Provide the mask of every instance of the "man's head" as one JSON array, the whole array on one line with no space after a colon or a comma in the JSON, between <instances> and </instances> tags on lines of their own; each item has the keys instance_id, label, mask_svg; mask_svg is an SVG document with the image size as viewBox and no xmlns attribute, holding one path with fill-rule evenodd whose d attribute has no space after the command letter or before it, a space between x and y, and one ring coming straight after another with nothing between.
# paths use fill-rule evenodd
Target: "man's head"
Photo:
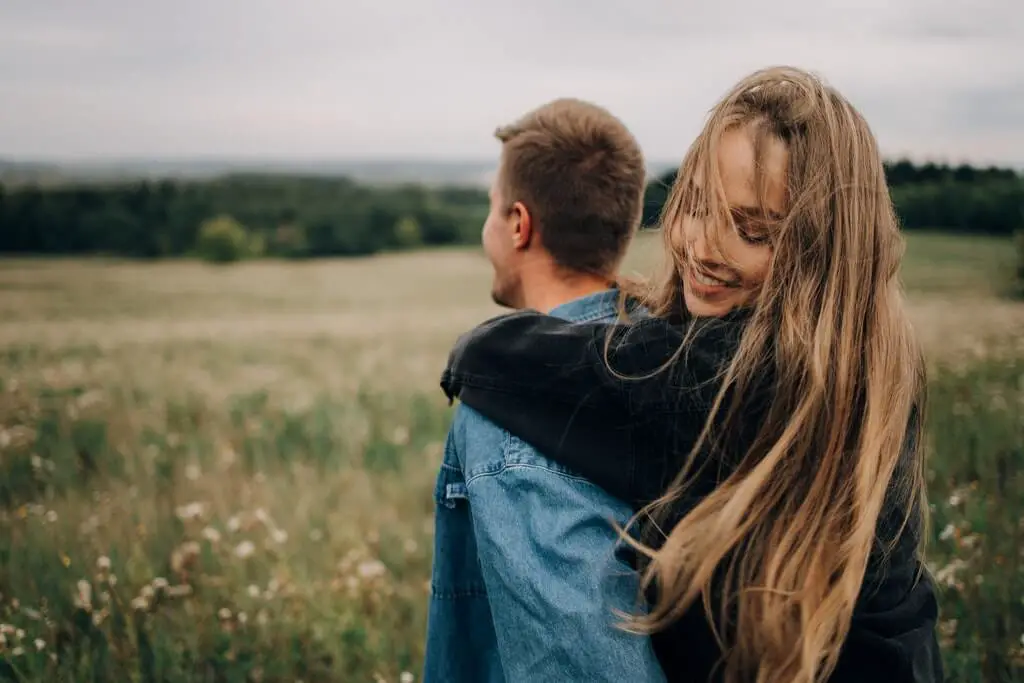
<instances>
[{"instance_id":1,"label":"man's head","mask_svg":"<svg viewBox=\"0 0 1024 683\"><path fill-rule=\"evenodd\" d=\"M499 165L490 193L490 210L482 233L483 248L495 271L491 297L500 305L517 308L526 306L527 289L541 285L543 280L612 279L640 222L645 181L645 164L638 143L623 123L601 107L575 99L558 99L532 111L510 125L499 128L495 134L503 146Z\"/></svg>"}]
</instances>

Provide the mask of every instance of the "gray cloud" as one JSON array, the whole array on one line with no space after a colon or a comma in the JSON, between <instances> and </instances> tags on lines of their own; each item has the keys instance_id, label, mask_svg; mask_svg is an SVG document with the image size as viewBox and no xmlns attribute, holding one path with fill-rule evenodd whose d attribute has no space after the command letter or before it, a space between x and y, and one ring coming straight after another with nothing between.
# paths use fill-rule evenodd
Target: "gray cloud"
<instances>
[{"instance_id":1,"label":"gray cloud","mask_svg":"<svg viewBox=\"0 0 1024 683\"><path fill-rule=\"evenodd\" d=\"M520 0L516 3L467 0L294 0L189 0L153 5L120 0L50 0L45 3L16 0L0 5L0 155L54 157L167 155L329 157L358 156L493 156L493 127L552 97L571 95L592 99L613 109L634 129L651 159L674 159L681 155L714 102L737 78L762 65L789 63L818 71L839 87L866 113L887 153L1014 163L1024 162L1024 119L1020 118L1024 62L1024 5L1003 0L901 0L863 0L854 5L836 0L765 3L735 0L699 4L665 0Z\"/></svg>"}]
</instances>

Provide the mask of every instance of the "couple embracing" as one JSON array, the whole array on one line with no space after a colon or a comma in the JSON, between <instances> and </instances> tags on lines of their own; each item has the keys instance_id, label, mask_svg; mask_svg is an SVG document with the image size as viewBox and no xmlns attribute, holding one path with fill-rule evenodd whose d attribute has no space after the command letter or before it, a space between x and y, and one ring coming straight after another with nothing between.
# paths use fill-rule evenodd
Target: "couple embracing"
<instances>
[{"instance_id":1,"label":"couple embracing","mask_svg":"<svg viewBox=\"0 0 1024 683\"><path fill-rule=\"evenodd\" d=\"M481 241L494 270L492 298L515 311L484 323L458 339L441 379L444 392L458 402L435 489L436 525L424 678L427 683L519 681L934 682L943 678L936 636L937 598L920 553L926 507L921 422L925 387L922 355L908 319L899 274L903 245L875 138L861 114L833 88L798 68L773 68L754 73L735 86L715 107L682 162L660 219L665 271L646 283L619 278L623 258L640 221L646 176L643 156L631 132L608 111L580 100L555 100L496 132L502 151Z\"/></svg>"}]
</instances>

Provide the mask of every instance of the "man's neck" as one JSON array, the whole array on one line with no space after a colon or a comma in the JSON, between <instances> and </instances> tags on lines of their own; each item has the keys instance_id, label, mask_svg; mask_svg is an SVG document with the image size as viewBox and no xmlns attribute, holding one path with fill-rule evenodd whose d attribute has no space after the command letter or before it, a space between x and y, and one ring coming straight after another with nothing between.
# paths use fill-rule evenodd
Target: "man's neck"
<instances>
[{"instance_id":1,"label":"man's neck","mask_svg":"<svg viewBox=\"0 0 1024 683\"><path fill-rule=\"evenodd\" d=\"M608 279L590 275L575 275L568 277L557 277L545 278L523 284L523 303L524 307L547 313L564 304L583 297L605 291L611 286Z\"/></svg>"}]
</instances>

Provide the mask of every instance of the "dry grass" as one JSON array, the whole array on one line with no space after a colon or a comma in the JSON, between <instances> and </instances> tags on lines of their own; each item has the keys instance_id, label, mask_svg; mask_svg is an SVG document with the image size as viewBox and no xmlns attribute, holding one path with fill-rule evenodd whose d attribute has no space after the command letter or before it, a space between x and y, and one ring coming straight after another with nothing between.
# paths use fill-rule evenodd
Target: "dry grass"
<instances>
[{"instance_id":1,"label":"dry grass","mask_svg":"<svg viewBox=\"0 0 1024 683\"><path fill-rule=\"evenodd\" d=\"M449 412L436 383L449 347L458 334L499 311L488 299L489 267L476 250L451 250L302 264L263 262L217 267L188 262L6 261L0 269L0 624L0 678L93 680L396 680L420 667L432 538L433 482ZM934 560L947 588L944 625L955 680L1010 680L1024 624L1020 520L1024 502L1013 486L1024 458L1024 306L997 298L1014 255L1005 243L924 236L912 238L905 276L917 325L936 370L933 440ZM658 245L646 237L631 254L630 268L648 271Z\"/></svg>"}]
</instances>

